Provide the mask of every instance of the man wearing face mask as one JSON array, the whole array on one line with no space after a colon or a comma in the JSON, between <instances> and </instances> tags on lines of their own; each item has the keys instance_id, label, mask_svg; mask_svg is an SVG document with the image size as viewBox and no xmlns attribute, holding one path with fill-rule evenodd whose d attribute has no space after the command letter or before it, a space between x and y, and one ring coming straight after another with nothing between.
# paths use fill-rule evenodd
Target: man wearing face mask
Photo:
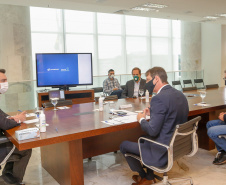
<instances>
[{"instance_id":1,"label":"man wearing face mask","mask_svg":"<svg viewBox=\"0 0 226 185\"><path fill-rule=\"evenodd\" d=\"M24 184L22 182L28 162L30 158L32 150L28 150L20 151L16 148L15 149L11 156L8 160L2 172L2 176L0 176L0 183L1 185L6 184L16 184L14 185ZM20 121L21 122L26 120L26 113L25 111L19 114L14 116L10 116L5 113L0 109L0 136L4 135L3 130L7 130L20 125ZM1 94L5 93L8 89L8 85L7 78L5 74L5 70L4 69L0 69L0 94ZM13 144L11 142L7 142L9 143L0 144L0 162L2 161L11 150L13 148ZM10 160L14 155L18 157L18 161L14 161L14 162L10 161Z\"/></svg>"},{"instance_id":2,"label":"man wearing face mask","mask_svg":"<svg viewBox=\"0 0 226 185\"><path fill-rule=\"evenodd\" d=\"M146 88L145 86L146 82L145 80L141 78L141 70L137 67L136 67L132 69L132 72L133 80L128 81L126 84L126 86L122 94L123 97L127 97L131 98L134 97L138 97L139 95L139 90L142 89L144 90L144 94L146 92Z\"/></svg>"},{"instance_id":3,"label":"man wearing face mask","mask_svg":"<svg viewBox=\"0 0 226 185\"><path fill-rule=\"evenodd\" d=\"M164 69L160 67L154 67L146 72L147 89L151 92L157 93L156 96L152 97L150 104L150 108L143 109L143 113L138 113L137 120L140 124L142 130L149 136L154 140L165 145L169 145L171 138L177 124L186 123L189 111L188 104L187 100L183 93L170 86L167 81L167 75ZM144 141L141 145L142 157L143 161L147 164L151 166L162 167L167 164L167 150L163 147L154 144L147 141ZM139 175L133 175L132 179L136 182L131 185L147 185L155 183L154 173L151 169L147 168L145 172L139 161L135 159L130 157L125 157L132 171L135 171L139 173ZM138 145L136 142L124 141L120 146L120 150L123 154L127 153L131 153L139 156L140 154ZM149 122L145 119L147 115L151 116Z\"/></svg>"},{"instance_id":4,"label":"man wearing face mask","mask_svg":"<svg viewBox=\"0 0 226 185\"><path fill-rule=\"evenodd\" d=\"M108 72L108 78L104 80L103 85L103 92L108 95L117 95L119 99L121 98L122 90L118 81L115 77L114 75L115 75L113 68L112 70L111 68Z\"/></svg>"}]
</instances>

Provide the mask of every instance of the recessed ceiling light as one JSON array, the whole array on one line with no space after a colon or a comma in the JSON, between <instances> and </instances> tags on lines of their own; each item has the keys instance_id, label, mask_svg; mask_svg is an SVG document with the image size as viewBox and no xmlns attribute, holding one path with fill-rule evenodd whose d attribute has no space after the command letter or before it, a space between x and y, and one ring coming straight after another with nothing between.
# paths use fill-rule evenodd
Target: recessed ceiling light
<instances>
[{"instance_id":1,"label":"recessed ceiling light","mask_svg":"<svg viewBox=\"0 0 226 185\"><path fill-rule=\"evenodd\" d=\"M153 8L165 8L169 6L158 4L146 3L148 4L144 4L143 6Z\"/></svg>"},{"instance_id":2,"label":"recessed ceiling light","mask_svg":"<svg viewBox=\"0 0 226 185\"><path fill-rule=\"evenodd\" d=\"M216 16L225 17L226 17L226 13L221 13L223 14L216 14Z\"/></svg>"},{"instance_id":3,"label":"recessed ceiling light","mask_svg":"<svg viewBox=\"0 0 226 185\"><path fill-rule=\"evenodd\" d=\"M219 18L220 17L211 16L207 16L203 18L208 19L210 19L215 20Z\"/></svg>"},{"instance_id":4,"label":"recessed ceiling light","mask_svg":"<svg viewBox=\"0 0 226 185\"><path fill-rule=\"evenodd\" d=\"M136 7L132 8L132 10L141 11L156 11L156 9L149 8L141 7Z\"/></svg>"}]
</instances>

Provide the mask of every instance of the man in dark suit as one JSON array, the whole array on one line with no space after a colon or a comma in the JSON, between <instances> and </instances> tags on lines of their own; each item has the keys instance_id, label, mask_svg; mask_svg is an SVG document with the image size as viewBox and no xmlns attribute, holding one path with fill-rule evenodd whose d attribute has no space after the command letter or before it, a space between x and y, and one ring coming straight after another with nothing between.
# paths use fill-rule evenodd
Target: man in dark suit
<instances>
[{"instance_id":1,"label":"man in dark suit","mask_svg":"<svg viewBox=\"0 0 226 185\"><path fill-rule=\"evenodd\" d=\"M143 112L138 114L137 119L141 125L142 130L144 131L156 141L166 145L169 145L171 138L177 124L181 124L187 121L189 111L188 104L187 100L183 93L173 88L168 84L167 79L167 75L164 69L160 67L154 67L146 72L147 89L158 94L152 98L150 104L150 108L145 109ZM161 147L149 142L145 141L141 144L142 155L143 161L147 164L152 166L161 167L165 166L167 163L167 152L165 148ZM141 165L139 161L131 157L125 157L131 169L139 173L139 175L135 175L131 178L137 183L133 183L133 185L142 185L151 184L155 182L153 170L149 169L145 172ZM138 145L136 142L125 141L120 145L120 149L123 154L127 153L131 153L136 155L140 155ZM150 115L150 120L148 121L145 119L146 115Z\"/></svg>"},{"instance_id":2,"label":"man in dark suit","mask_svg":"<svg viewBox=\"0 0 226 185\"><path fill-rule=\"evenodd\" d=\"M122 94L122 95L124 98L127 97L131 98L134 97L138 97L139 95L139 90L142 89L144 90L144 94L146 90L145 83L146 85L146 81L145 80L141 78L141 70L137 67L136 67L132 69L132 72L133 80L127 81L125 88Z\"/></svg>"},{"instance_id":3,"label":"man in dark suit","mask_svg":"<svg viewBox=\"0 0 226 185\"><path fill-rule=\"evenodd\" d=\"M15 149L11 156L7 162L2 172L2 176L0 176L0 183L1 185L6 184L13 184L17 185L22 184L22 182L25 172L28 163L31 155L32 149L28 150L20 151L16 148ZM10 116L5 113L0 109L0 136L4 135L2 131L7 130L20 125L20 121L21 122L26 120L26 112L23 112L19 114L14 116ZM0 164L12 149L14 145L10 142L6 142L8 143L0 144ZM8 84L4 69L0 69L0 94L2 94L6 92L8 88ZM18 160L14 161L11 160L14 155L17 156Z\"/></svg>"}]
</instances>

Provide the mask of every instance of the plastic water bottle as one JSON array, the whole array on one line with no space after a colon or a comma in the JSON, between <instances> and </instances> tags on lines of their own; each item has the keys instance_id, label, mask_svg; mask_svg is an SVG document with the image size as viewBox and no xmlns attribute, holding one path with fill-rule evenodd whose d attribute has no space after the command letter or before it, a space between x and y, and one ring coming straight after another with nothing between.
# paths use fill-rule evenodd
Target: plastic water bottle
<instances>
[{"instance_id":1,"label":"plastic water bottle","mask_svg":"<svg viewBox=\"0 0 226 185\"><path fill-rule=\"evenodd\" d=\"M99 99L99 111L103 111L103 102L104 98L100 96Z\"/></svg>"},{"instance_id":2,"label":"plastic water bottle","mask_svg":"<svg viewBox=\"0 0 226 185\"><path fill-rule=\"evenodd\" d=\"M42 110L40 116L39 114L40 124L40 132L46 132L46 119L45 115L43 111Z\"/></svg>"},{"instance_id":3,"label":"plastic water bottle","mask_svg":"<svg viewBox=\"0 0 226 185\"><path fill-rule=\"evenodd\" d=\"M149 91L147 89L145 93L146 100L144 101L149 102Z\"/></svg>"}]
</instances>

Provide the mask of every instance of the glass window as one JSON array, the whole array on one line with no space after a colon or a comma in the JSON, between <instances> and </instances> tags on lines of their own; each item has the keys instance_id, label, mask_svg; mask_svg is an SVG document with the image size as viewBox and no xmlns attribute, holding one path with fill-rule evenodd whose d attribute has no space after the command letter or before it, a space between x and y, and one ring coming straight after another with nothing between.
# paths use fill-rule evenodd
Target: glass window
<instances>
[{"instance_id":1,"label":"glass window","mask_svg":"<svg viewBox=\"0 0 226 185\"><path fill-rule=\"evenodd\" d=\"M66 10L64 11L65 17L65 26L66 32L83 33L93 33L94 31L94 13L90 12L86 12L70 10Z\"/></svg>"},{"instance_id":2,"label":"glass window","mask_svg":"<svg viewBox=\"0 0 226 185\"><path fill-rule=\"evenodd\" d=\"M125 68L124 64L125 64L123 55L122 54L122 38L119 36L99 36L98 39L98 44L99 68L99 75L106 75L108 70L111 68L113 68L114 69L116 74L124 74L125 72Z\"/></svg>"},{"instance_id":3,"label":"glass window","mask_svg":"<svg viewBox=\"0 0 226 185\"><path fill-rule=\"evenodd\" d=\"M57 9L45 8L31 7L30 11L31 27L31 31L42 32L62 32L63 28L62 15L62 10Z\"/></svg>"},{"instance_id":4,"label":"glass window","mask_svg":"<svg viewBox=\"0 0 226 185\"><path fill-rule=\"evenodd\" d=\"M122 17L121 15L117 15L101 13L97 13L97 19L98 25L97 23L98 29L98 33L101 34L121 34L122 32Z\"/></svg>"},{"instance_id":5,"label":"glass window","mask_svg":"<svg viewBox=\"0 0 226 185\"><path fill-rule=\"evenodd\" d=\"M174 38L181 38L181 21L173 20L172 23L172 34Z\"/></svg>"},{"instance_id":6,"label":"glass window","mask_svg":"<svg viewBox=\"0 0 226 185\"><path fill-rule=\"evenodd\" d=\"M90 53L94 53L94 44L93 35L84 35L70 34L66 34L66 52L77 52Z\"/></svg>"},{"instance_id":7,"label":"glass window","mask_svg":"<svg viewBox=\"0 0 226 185\"><path fill-rule=\"evenodd\" d=\"M139 67L141 69L142 73L146 72L147 69L150 68L150 58L148 54L148 41L146 37L127 37L126 40L127 61L127 74L130 74L132 69L135 67Z\"/></svg>"},{"instance_id":8,"label":"glass window","mask_svg":"<svg viewBox=\"0 0 226 185\"><path fill-rule=\"evenodd\" d=\"M171 34L169 34L170 32L169 25L170 21L165 19L163 19L151 18L151 34L152 36L161 37L167 37Z\"/></svg>"},{"instance_id":9,"label":"glass window","mask_svg":"<svg viewBox=\"0 0 226 185\"><path fill-rule=\"evenodd\" d=\"M148 30L147 27L148 18L142 17L130 16L126 16L126 34L129 35L139 35L143 36L147 35Z\"/></svg>"},{"instance_id":10,"label":"glass window","mask_svg":"<svg viewBox=\"0 0 226 185\"><path fill-rule=\"evenodd\" d=\"M155 55L168 55L169 51L169 39L167 38L152 38L152 54Z\"/></svg>"},{"instance_id":11,"label":"glass window","mask_svg":"<svg viewBox=\"0 0 226 185\"><path fill-rule=\"evenodd\" d=\"M45 53L52 53L63 52L63 38L61 34L43 33L32 33L32 48L35 54L36 53L42 52Z\"/></svg>"},{"instance_id":12,"label":"glass window","mask_svg":"<svg viewBox=\"0 0 226 185\"><path fill-rule=\"evenodd\" d=\"M34 53L51 52L51 53L60 52L91 52L93 55L93 63L94 75L106 75L108 70L111 68L115 69L116 74L130 74L133 67L140 67L143 73L149 68L155 66L163 66L167 71L181 69L178 67L179 63L181 51L181 22L164 19L120 15L101 13L87 12L71 10L65 10L46 8L31 7L30 10L31 24L33 61L35 61L34 57ZM63 25L65 25L65 30L63 29ZM125 20L125 25L123 25Z\"/></svg>"}]
</instances>

